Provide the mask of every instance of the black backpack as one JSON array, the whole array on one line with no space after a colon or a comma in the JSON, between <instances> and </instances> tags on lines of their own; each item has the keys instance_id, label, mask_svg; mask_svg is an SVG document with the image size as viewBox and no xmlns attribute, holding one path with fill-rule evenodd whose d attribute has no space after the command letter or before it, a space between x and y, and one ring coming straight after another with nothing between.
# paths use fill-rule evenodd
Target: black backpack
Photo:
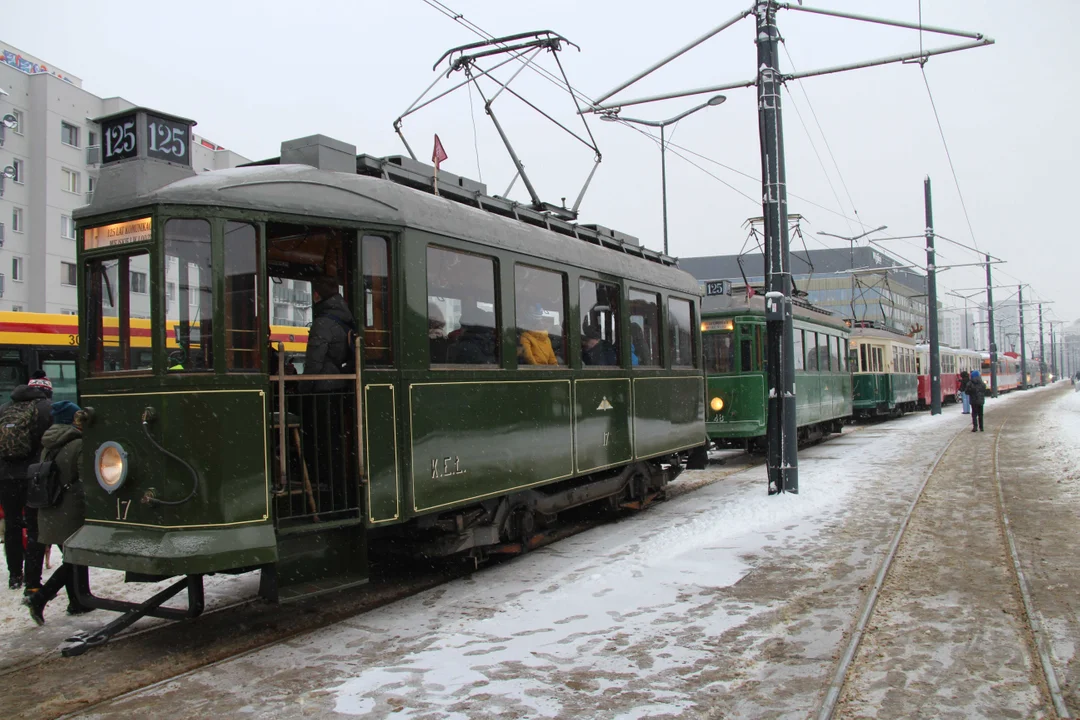
<instances>
[{"instance_id":1,"label":"black backpack","mask_svg":"<svg viewBox=\"0 0 1080 720\"><path fill-rule=\"evenodd\" d=\"M0 458L7 460L21 460L30 455L33 449L33 431L37 418L37 412L36 401L26 400L27 401L12 402L0 411Z\"/></svg>"},{"instance_id":2,"label":"black backpack","mask_svg":"<svg viewBox=\"0 0 1080 720\"><path fill-rule=\"evenodd\" d=\"M69 487L61 483L59 468L55 460L63 445L48 452L42 461L30 465L27 472L27 494L26 505L31 508L42 509L56 506L60 503L63 493Z\"/></svg>"}]
</instances>

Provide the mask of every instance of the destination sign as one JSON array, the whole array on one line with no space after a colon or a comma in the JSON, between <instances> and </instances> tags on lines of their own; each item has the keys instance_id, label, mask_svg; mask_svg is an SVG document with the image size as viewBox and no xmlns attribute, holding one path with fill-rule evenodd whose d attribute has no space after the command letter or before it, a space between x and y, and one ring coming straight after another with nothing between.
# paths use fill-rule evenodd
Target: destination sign
<instances>
[{"instance_id":1,"label":"destination sign","mask_svg":"<svg viewBox=\"0 0 1080 720\"><path fill-rule=\"evenodd\" d=\"M732 331L734 326L732 319L726 319L724 320L709 320L701 322L701 328L702 332L717 331Z\"/></svg>"},{"instance_id":2,"label":"destination sign","mask_svg":"<svg viewBox=\"0 0 1080 720\"><path fill-rule=\"evenodd\" d=\"M152 235L152 221L150 217L85 229L83 237L83 249L88 250L149 241Z\"/></svg>"}]
</instances>

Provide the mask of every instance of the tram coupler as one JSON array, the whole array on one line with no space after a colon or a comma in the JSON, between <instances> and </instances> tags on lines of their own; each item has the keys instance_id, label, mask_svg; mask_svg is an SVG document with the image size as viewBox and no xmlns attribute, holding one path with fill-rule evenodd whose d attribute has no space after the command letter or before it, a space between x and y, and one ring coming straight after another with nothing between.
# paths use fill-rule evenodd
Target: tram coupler
<instances>
[{"instance_id":1,"label":"tram coupler","mask_svg":"<svg viewBox=\"0 0 1080 720\"><path fill-rule=\"evenodd\" d=\"M75 586L77 599L83 606L120 612L121 616L96 631L90 633L82 632L65 639L70 645L62 649L62 656L69 657L81 655L91 648L104 644L115 635L144 617L150 616L171 620L180 620L194 618L201 614L204 608L203 575L190 575L179 580L141 603L137 603L97 597L90 590L88 577L77 575ZM160 606L186 588L188 592L188 607L183 609Z\"/></svg>"}]
</instances>

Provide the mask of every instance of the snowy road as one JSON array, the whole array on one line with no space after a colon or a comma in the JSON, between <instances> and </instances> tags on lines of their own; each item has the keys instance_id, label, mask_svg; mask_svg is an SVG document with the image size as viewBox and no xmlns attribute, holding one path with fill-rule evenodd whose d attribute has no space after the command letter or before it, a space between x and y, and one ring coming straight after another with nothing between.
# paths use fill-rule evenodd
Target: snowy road
<instances>
[{"instance_id":1,"label":"snowy road","mask_svg":"<svg viewBox=\"0 0 1080 720\"><path fill-rule=\"evenodd\" d=\"M861 602L897 525L936 456L968 421L953 407L940 417L920 415L858 429L801 453L801 494L768 498L763 468L755 468L685 494L618 523L594 529L534 553L327 628L172 680L96 708L91 717L134 717L163 709L185 716L248 714L260 717L324 715L409 718L546 717L807 717L816 709ZM1042 403L1041 391L995 401L988 406L987 420L1014 403ZM685 473L680 482L699 483L712 471Z\"/></svg>"},{"instance_id":2,"label":"snowy road","mask_svg":"<svg viewBox=\"0 0 1080 720\"><path fill-rule=\"evenodd\" d=\"M849 430L840 437L801 452L800 495L766 496L764 468L756 467L710 483L728 468L683 473L666 503L510 561L310 633L197 670L94 707L85 717L183 716L465 718L506 717L625 718L653 717L804 718L815 714L888 544L936 456L968 425L956 407L947 407L943 416L919 415ZM990 402L986 427L1010 414L1008 447L1038 442L1038 461L1024 463L1003 452L1002 465L1016 482L1041 479L1067 500L1054 506L1057 523L1075 522L1079 505L1080 396L1057 389L1033 391ZM1029 523L1021 548L1044 572L1034 573L1055 639L1054 651L1070 689L1077 685L1072 658L1080 638L1073 598L1045 558L1061 563L1071 548L1017 506L1016 526ZM897 664L872 654L859 659L840 714L853 717L903 717L904 713L880 714L890 684L932 674L939 656L897 653ZM932 704L931 716L944 708L996 718L986 704ZM1060 420L1049 432L1038 422L1047 405ZM1038 694L1028 680L1018 694L1033 708ZM1047 480L1044 465L1070 469ZM989 698L1011 691L1005 684L984 691ZM39 652L56 647L45 638ZM197 634L202 620L189 624ZM93 662L91 655L70 662Z\"/></svg>"}]
</instances>

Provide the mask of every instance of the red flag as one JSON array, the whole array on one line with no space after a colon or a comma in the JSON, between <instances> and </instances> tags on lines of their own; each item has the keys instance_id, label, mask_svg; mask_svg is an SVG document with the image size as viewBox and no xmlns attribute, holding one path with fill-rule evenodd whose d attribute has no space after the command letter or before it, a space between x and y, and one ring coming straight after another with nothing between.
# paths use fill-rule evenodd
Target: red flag
<instances>
[{"instance_id":1,"label":"red flag","mask_svg":"<svg viewBox=\"0 0 1080 720\"><path fill-rule=\"evenodd\" d=\"M747 298L748 300L754 296L755 294L753 287L748 284L747 287Z\"/></svg>"},{"instance_id":2,"label":"red flag","mask_svg":"<svg viewBox=\"0 0 1080 720\"><path fill-rule=\"evenodd\" d=\"M434 140L434 146L432 160L435 165L436 169L438 169L442 161L446 160L448 156L444 149L439 136L435 133Z\"/></svg>"}]
</instances>

